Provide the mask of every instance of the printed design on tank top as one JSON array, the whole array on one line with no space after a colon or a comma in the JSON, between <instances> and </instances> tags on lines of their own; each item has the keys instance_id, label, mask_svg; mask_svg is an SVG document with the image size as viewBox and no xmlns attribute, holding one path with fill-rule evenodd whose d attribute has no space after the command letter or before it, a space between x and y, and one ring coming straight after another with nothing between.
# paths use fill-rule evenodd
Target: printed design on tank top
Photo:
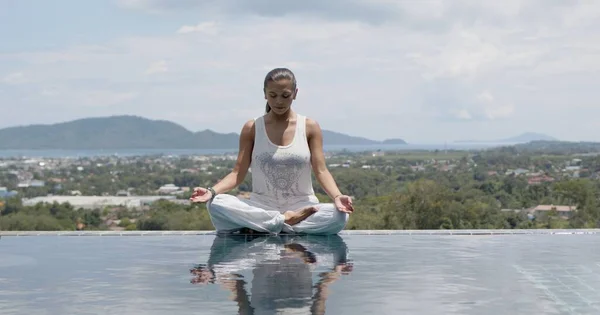
<instances>
[{"instance_id":1,"label":"printed design on tank top","mask_svg":"<svg viewBox=\"0 0 600 315\"><path fill-rule=\"evenodd\" d=\"M270 152L266 152L257 156L257 161L259 166L265 177L265 185L268 193L278 199L281 197L286 198L294 196L299 194L298 180L303 170L306 166L306 157L291 153L278 153L275 155Z\"/></svg>"}]
</instances>

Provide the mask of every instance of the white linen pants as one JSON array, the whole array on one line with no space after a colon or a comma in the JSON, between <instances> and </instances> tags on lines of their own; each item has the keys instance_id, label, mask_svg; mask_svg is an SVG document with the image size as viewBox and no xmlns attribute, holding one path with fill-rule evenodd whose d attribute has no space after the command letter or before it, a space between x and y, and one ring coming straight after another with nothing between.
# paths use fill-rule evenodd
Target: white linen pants
<instances>
[{"instance_id":1,"label":"white linen pants","mask_svg":"<svg viewBox=\"0 0 600 315\"><path fill-rule=\"evenodd\" d=\"M211 201L207 205L212 223L218 233L231 233L246 227L255 231L273 234L285 233L300 234L330 235L339 233L346 225L349 215L338 210L333 203L322 203L304 200L288 205L284 208L279 209L256 199L243 199L227 194L219 194ZM291 225L285 223L284 212L297 210L309 206L314 206L319 210L300 223Z\"/></svg>"}]
</instances>

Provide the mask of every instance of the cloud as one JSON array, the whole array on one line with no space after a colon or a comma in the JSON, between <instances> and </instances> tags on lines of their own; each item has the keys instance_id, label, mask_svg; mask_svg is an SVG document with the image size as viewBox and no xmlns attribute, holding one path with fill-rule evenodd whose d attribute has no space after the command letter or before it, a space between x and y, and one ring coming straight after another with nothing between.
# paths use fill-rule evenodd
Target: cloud
<instances>
[{"instance_id":1,"label":"cloud","mask_svg":"<svg viewBox=\"0 0 600 315\"><path fill-rule=\"evenodd\" d=\"M328 20L351 20L377 24L399 17L401 8L393 1L383 0L372 0L368 1L354 0L336 0L324 1L316 0L294 1L280 1L275 6L271 0L256 0L252 1L238 0L181 0L177 1L161 0L118 0L118 4L124 8L152 13L160 13L176 11L196 10L202 12L204 16L238 16L242 15L264 17L286 17L291 16L316 18Z\"/></svg>"},{"instance_id":2,"label":"cloud","mask_svg":"<svg viewBox=\"0 0 600 315\"><path fill-rule=\"evenodd\" d=\"M145 72L146 75L150 75L155 74L168 72L168 68L167 63L164 59L159 61L153 62L147 69Z\"/></svg>"},{"instance_id":3,"label":"cloud","mask_svg":"<svg viewBox=\"0 0 600 315\"><path fill-rule=\"evenodd\" d=\"M503 121L511 118L516 112L516 107L512 102L510 96L504 96L493 91L493 89L480 89L479 84L474 84L469 81L457 81L454 79L447 78L431 82L426 80L423 84L422 87L417 93L422 94L421 100L423 105L431 114L431 118L439 122L486 122Z\"/></svg>"},{"instance_id":4,"label":"cloud","mask_svg":"<svg viewBox=\"0 0 600 315\"><path fill-rule=\"evenodd\" d=\"M472 119L472 117L469 111L465 109L461 109L457 111L456 112L456 118L463 120L468 120Z\"/></svg>"},{"instance_id":5,"label":"cloud","mask_svg":"<svg viewBox=\"0 0 600 315\"><path fill-rule=\"evenodd\" d=\"M216 35L217 33L216 23L214 22L202 22L195 25L190 25L192 26L186 25L183 26L176 32L180 34L197 33L202 33L210 35Z\"/></svg>"},{"instance_id":6,"label":"cloud","mask_svg":"<svg viewBox=\"0 0 600 315\"><path fill-rule=\"evenodd\" d=\"M7 75L3 78L2 79L2 83L4 83L10 85L17 85L26 83L29 81L23 72L15 72Z\"/></svg>"},{"instance_id":7,"label":"cloud","mask_svg":"<svg viewBox=\"0 0 600 315\"><path fill-rule=\"evenodd\" d=\"M479 106L481 106L483 115L486 119L491 120L507 118L514 114L515 109L512 104L507 104L499 102L494 98L490 92L486 90L479 94L476 98Z\"/></svg>"},{"instance_id":8,"label":"cloud","mask_svg":"<svg viewBox=\"0 0 600 315\"><path fill-rule=\"evenodd\" d=\"M252 116L263 114L262 78L269 69L281 66L290 67L298 76L300 93L295 105L300 112L319 120L324 128L380 139L388 137L388 133L418 141L445 137L468 138L479 122L488 124L480 137L498 138L527 129L550 132L554 121L561 122L566 114L582 123L563 132L581 137L592 137L588 125L593 123L591 113L596 111L594 82L600 81L600 42L596 41L600 27L600 3L553 0L508 0L500 4L489 1L331 1L285 2L275 5L270 1L212 1L118 0L120 6L140 15L151 13L152 27L144 28L144 35L129 35L101 41L86 40L85 44L74 44L47 50L10 49L11 53L0 53L0 82L5 84L10 73L23 73L27 84L4 86L3 101L16 102L19 106L6 121L26 120L26 109L39 106L52 107L61 112L68 112L84 103L92 114L112 114L117 110L158 118L165 117L165 105L173 110L178 122L193 130L208 128L224 132L238 131L244 117L212 114L209 118L197 113L218 111L217 105ZM29 94L39 91L34 100Z\"/></svg>"},{"instance_id":9,"label":"cloud","mask_svg":"<svg viewBox=\"0 0 600 315\"><path fill-rule=\"evenodd\" d=\"M48 87L43 87L40 93L43 97L53 97L60 96L61 94L61 90L59 87L53 86L46 86Z\"/></svg>"},{"instance_id":10,"label":"cloud","mask_svg":"<svg viewBox=\"0 0 600 315\"><path fill-rule=\"evenodd\" d=\"M80 105L88 107L108 107L125 103L129 101L134 100L137 96L137 92L121 92L105 90L92 90L88 91L85 91L78 95L77 96Z\"/></svg>"},{"instance_id":11,"label":"cloud","mask_svg":"<svg viewBox=\"0 0 600 315\"><path fill-rule=\"evenodd\" d=\"M88 108L104 108L109 109L114 106L127 104L139 97L139 92L126 90L117 88L112 89L97 87L88 87L82 84L78 87L70 86L63 84L42 86L37 93L35 91L22 98L26 103L45 104L59 107L68 110Z\"/></svg>"}]
</instances>

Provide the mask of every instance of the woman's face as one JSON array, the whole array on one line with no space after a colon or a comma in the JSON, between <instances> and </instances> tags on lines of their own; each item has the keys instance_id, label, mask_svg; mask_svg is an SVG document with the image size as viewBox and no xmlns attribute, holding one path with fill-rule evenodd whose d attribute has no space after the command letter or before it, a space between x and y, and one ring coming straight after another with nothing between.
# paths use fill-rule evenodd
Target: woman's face
<instances>
[{"instance_id":1,"label":"woman's face","mask_svg":"<svg viewBox=\"0 0 600 315\"><path fill-rule=\"evenodd\" d=\"M291 107L293 100L295 100L297 93L297 88L295 91L291 80L286 79L282 79L277 81L269 81L265 90L265 98L270 106L272 111L277 114L283 114L287 112Z\"/></svg>"}]
</instances>

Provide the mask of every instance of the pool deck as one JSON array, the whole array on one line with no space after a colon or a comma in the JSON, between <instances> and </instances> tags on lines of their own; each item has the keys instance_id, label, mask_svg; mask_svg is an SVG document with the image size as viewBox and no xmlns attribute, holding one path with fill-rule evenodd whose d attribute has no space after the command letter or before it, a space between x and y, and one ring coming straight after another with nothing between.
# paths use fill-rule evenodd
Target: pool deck
<instances>
[{"instance_id":1,"label":"pool deck","mask_svg":"<svg viewBox=\"0 0 600 315\"><path fill-rule=\"evenodd\" d=\"M339 233L340 236L349 235L405 235L409 236L416 235L430 235L434 236L455 235L525 235L578 234L600 234L600 229L497 229L493 230L483 229L478 229L474 230L345 230ZM159 236L182 235L216 235L215 230L209 230L205 231L0 231L0 236L83 236Z\"/></svg>"}]
</instances>

